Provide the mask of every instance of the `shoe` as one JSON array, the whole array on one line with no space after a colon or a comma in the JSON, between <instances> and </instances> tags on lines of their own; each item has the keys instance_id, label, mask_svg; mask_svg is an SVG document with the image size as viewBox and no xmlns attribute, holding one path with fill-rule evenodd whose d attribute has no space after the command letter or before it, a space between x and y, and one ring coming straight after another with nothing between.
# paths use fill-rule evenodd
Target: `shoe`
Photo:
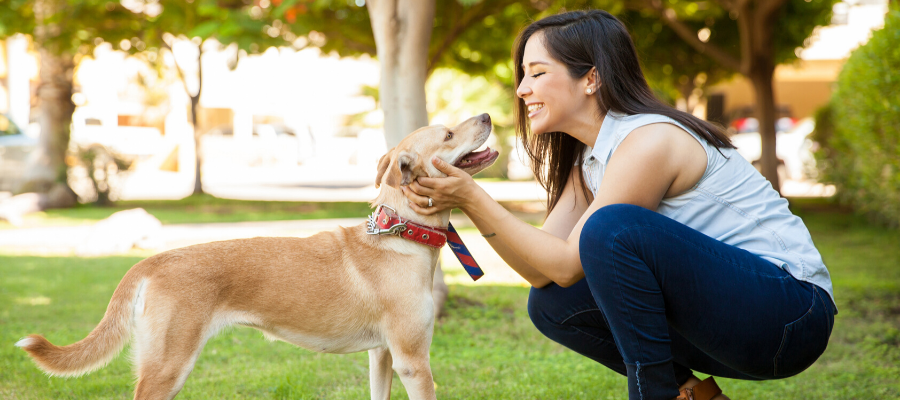
<instances>
[{"instance_id":1,"label":"shoe","mask_svg":"<svg viewBox=\"0 0 900 400\"><path fill-rule=\"evenodd\" d=\"M690 388L685 388L680 390L680 395L674 400L709 400L722 393L722 391L711 376L696 385Z\"/></svg>"}]
</instances>

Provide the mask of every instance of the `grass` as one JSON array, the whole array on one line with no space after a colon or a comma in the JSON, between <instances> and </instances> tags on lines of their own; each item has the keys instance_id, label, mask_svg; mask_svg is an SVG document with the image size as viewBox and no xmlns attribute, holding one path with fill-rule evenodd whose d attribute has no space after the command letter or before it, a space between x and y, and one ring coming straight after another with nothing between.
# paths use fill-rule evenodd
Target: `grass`
<instances>
[{"instance_id":1,"label":"grass","mask_svg":"<svg viewBox=\"0 0 900 400\"><path fill-rule=\"evenodd\" d=\"M52 209L27 215L25 219L26 226L64 226L88 224L104 219L116 212L141 207L165 224L228 222L294 220L303 219L348 218L364 216L371 212L367 203L361 202L293 202L247 201L216 198L210 195L197 195L178 200L162 200L120 201L109 207L101 207L90 204L81 204L72 208L60 209ZM7 222L0 220L0 229L13 229L16 228Z\"/></svg>"},{"instance_id":2,"label":"grass","mask_svg":"<svg viewBox=\"0 0 900 400\"><path fill-rule=\"evenodd\" d=\"M116 212L141 207L165 224L207 223L226 222L296 220L339 218L363 218L372 212L367 202L298 202L252 201L224 199L204 194L192 196L179 200L157 200L121 201L107 207L102 207L91 204L80 204L72 208L58 209L51 209L26 215L24 219L25 227L68 226L91 224L106 218ZM543 204L533 202L504 202L503 204L529 223L538 224L544 219ZM0 230L17 228L4 220L0 219Z\"/></svg>"},{"instance_id":3,"label":"grass","mask_svg":"<svg viewBox=\"0 0 900 400\"><path fill-rule=\"evenodd\" d=\"M900 248L900 232L870 225L864 220L820 201L795 201L792 208L805 220L831 272L840 311L828 350L810 369L795 377L776 381L754 382L718 379L720 384L733 399L752 398L880 399L900 398ZM626 379L542 337L532 326L526 314L527 288L477 285L452 287L446 316L437 323L430 353L439 397L446 399L626 399ZM56 344L69 344L81 339L99 322L110 296L124 272L140 259L135 257L96 258L0 256L0 399L128 398L133 391L133 379L127 357L120 356L107 367L79 379L48 378L35 367L22 351L11 345L28 333L42 333ZM356 399L369 397L366 353L343 355L317 354L280 342L266 342L256 330L236 327L209 341L178 399L258 398L263 399ZM406 398L404 389L395 376L391 398Z\"/></svg>"}]
</instances>

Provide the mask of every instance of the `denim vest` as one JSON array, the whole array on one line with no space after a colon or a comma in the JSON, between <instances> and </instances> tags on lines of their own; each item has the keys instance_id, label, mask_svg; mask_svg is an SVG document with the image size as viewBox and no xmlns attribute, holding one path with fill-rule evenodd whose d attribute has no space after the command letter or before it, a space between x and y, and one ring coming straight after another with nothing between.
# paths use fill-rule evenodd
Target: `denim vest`
<instances>
[{"instance_id":1,"label":"denim vest","mask_svg":"<svg viewBox=\"0 0 900 400\"><path fill-rule=\"evenodd\" d=\"M757 170L733 149L728 148L718 149L675 120L662 115L649 114L627 115L609 111L603 122L595 145L586 149L582 165L585 182L595 197L612 154L631 131L642 126L655 123L671 123L685 130L701 143L707 155L706 171L695 186L682 194L661 200L657 212L720 241L748 251L780 267L797 279L812 283L826 291L834 302L833 290L830 275L803 222L788 209L788 201L780 196Z\"/></svg>"}]
</instances>

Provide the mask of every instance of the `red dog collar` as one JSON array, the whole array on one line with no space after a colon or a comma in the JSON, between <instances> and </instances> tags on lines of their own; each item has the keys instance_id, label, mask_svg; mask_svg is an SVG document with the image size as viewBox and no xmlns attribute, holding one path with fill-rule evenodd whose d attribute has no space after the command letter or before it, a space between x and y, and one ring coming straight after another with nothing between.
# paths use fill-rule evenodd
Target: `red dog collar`
<instances>
[{"instance_id":1,"label":"red dog collar","mask_svg":"<svg viewBox=\"0 0 900 400\"><path fill-rule=\"evenodd\" d=\"M384 205L380 205L370 217L367 226L367 233L375 235L386 234L397 235L403 238L435 248L442 248L447 241L447 230L442 228L432 227L416 223L409 220L403 220L391 207Z\"/></svg>"}]
</instances>

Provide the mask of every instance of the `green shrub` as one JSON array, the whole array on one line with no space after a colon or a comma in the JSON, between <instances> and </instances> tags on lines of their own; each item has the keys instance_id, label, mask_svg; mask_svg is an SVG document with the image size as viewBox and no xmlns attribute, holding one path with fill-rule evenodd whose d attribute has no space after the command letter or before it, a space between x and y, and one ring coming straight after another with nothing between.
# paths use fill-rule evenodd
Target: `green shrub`
<instances>
[{"instance_id":1,"label":"green shrub","mask_svg":"<svg viewBox=\"0 0 900 400\"><path fill-rule=\"evenodd\" d=\"M835 183L840 202L851 204L855 209L874 216L892 226L900 226L900 9L893 7L886 16L884 28L875 32L867 44L854 51L842 69L829 105L817 113L817 140L821 145L816 155L824 180Z\"/></svg>"}]
</instances>

